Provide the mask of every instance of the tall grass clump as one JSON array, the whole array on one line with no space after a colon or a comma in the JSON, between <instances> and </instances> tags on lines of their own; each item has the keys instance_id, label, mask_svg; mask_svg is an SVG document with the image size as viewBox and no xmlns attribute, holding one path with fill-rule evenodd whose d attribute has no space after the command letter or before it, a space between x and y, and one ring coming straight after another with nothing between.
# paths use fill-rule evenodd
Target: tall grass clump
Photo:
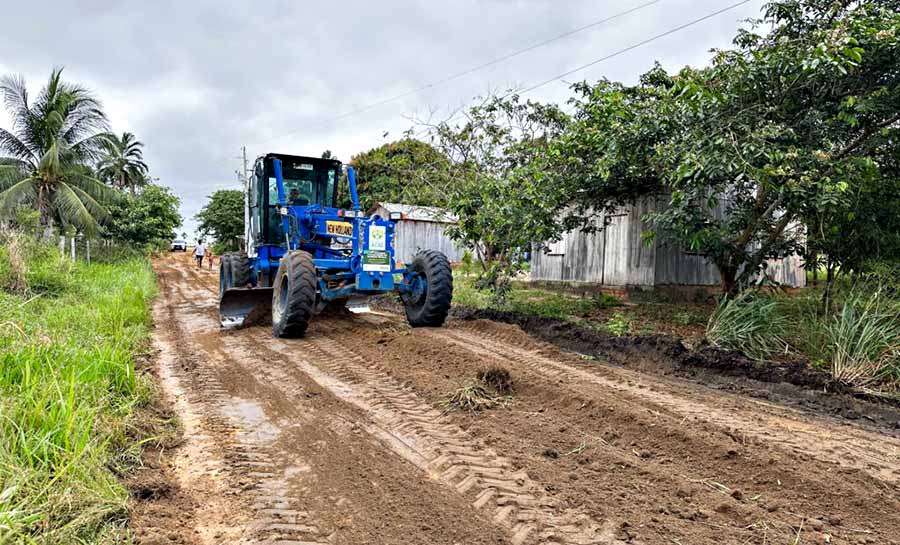
<instances>
[{"instance_id":1,"label":"tall grass clump","mask_svg":"<svg viewBox=\"0 0 900 545\"><path fill-rule=\"evenodd\" d=\"M732 298L722 298L707 324L706 338L713 346L740 351L752 358L763 360L785 350L787 345L784 339L788 328L786 317L779 311L778 302L774 299L755 291L746 291Z\"/></svg>"},{"instance_id":2,"label":"tall grass clump","mask_svg":"<svg viewBox=\"0 0 900 545\"><path fill-rule=\"evenodd\" d=\"M830 371L835 380L866 389L879 385L896 386L900 380L900 306L882 291L878 289L867 295L858 289L846 296L838 311L823 324L822 331L830 360Z\"/></svg>"},{"instance_id":3,"label":"tall grass clump","mask_svg":"<svg viewBox=\"0 0 900 545\"><path fill-rule=\"evenodd\" d=\"M125 433L134 409L149 400L149 385L135 375L134 356L146 349L150 326L149 302L156 292L153 276L146 259L135 259L108 264L71 263L52 248L29 240L23 261L26 272L24 289L11 290L9 253L0 254L0 353L0 543L114 543L125 541L124 516L128 495L114 474L124 451L135 447Z\"/></svg>"}]
</instances>

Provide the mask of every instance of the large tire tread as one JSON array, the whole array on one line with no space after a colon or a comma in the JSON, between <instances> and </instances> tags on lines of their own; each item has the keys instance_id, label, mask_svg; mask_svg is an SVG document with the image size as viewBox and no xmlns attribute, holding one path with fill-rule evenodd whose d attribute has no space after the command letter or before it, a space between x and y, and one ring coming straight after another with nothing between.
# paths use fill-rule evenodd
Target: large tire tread
<instances>
[{"instance_id":1,"label":"large tire tread","mask_svg":"<svg viewBox=\"0 0 900 545\"><path fill-rule=\"evenodd\" d=\"M424 274L428 281L427 291L424 302L415 306L408 304L404 305L408 322L413 327L440 327L445 321L450 309L452 301L453 283L452 270L448 260L444 254L435 250L422 250L416 256L410 266L415 270Z\"/></svg>"},{"instance_id":2,"label":"large tire tread","mask_svg":"<svg viewBox=\"0 0 900 545\"><path fill-rule=\"evenodd\" d=\"M228 254L232 256L231 265L232 269L233 287L246 287L250 282L250 262L249 258L245 252L236 252Z\"/></svg>"},{"instance_id":3,"label":"large tire tread","mask_svg":"<svg viewBox=\"0 0 900 545\"><path fill-rule=\"evenodd\" d=\"M225 290L233 287L230 283L232 275L232 254L224 254L220 257L219 270L219 298L221 299Z\"/></svg>"},{"instance_id":4,"label":"large tire tread","mask_svg":"<svg viewBox=\"0 0 900 545\"><path fill-rule=\"evenodd\" d=\"M309 253L302 251L292 251L285 255L282 259L273 282L273 333L276 337L285 338L302 337L308 328L309 321L312 317L316 306L317 282L315 267L313 259ZM275 310L281 294L282 279L286 274L288 282L287 287L288 291L286 304L281 316L276 316Z\"/></svg>"}]
</instances>

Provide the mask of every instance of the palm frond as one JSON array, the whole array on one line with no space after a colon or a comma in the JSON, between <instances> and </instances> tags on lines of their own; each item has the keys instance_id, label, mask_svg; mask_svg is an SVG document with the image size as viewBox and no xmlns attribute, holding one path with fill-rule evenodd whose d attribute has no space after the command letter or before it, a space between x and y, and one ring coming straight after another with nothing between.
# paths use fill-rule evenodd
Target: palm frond
<instances>
[{"instance_id":1,"label":"palm frond","mask_svg":"<svg viewBox=\"0 0 900 545\"><path fill-rule=\"evenodd\" d=\"M74 159L82 161L86 161L93 162L101 158L105 152L105 148L107 140L106 133L98 133L86 137L74 143L69 147L69 151Z\"/></svg>"},{"instance_id":2,"label":"palm frond","mask_svg":"<svg viewBox=\"0 0 900 545\"><path fill-rule=\"evenodd\" d=\"M18 137L5 129L0 128L0 150L3 150L12 155L13 157L21 159L29 159L34 160L36 158L32 150Z\"/></svg>"},{"instance_id":3,"label":"palm frond","mask_svg":"<svg viewBox=\"0 0 900 545\"><path fill-rule=\"evenodd\" d=\"M12 158L0 158L0 191L4 190L17 183L22 179L27 176L28 168L28 164L20 160Z\"/></svg>"},{"instance_id":4,"label":"palm frond","mask_svg":"<svg viewBox=\"0 0 900 545\"><path fill-rule=\"evenodd\" d=\"M28 100L28 94L25 80L22 75L7 75L0 79L0 91L3 95L4 105L7 111L13 118L13 127L23 126L22 125L30 110Z\"/></svg>"},{"instance_id":5,"label":"palm frond","mask_svg":"<svg viewBox=\"0 0 900 545\"><path fill-rule=\"evenodd\" d=\"M73 171L67 174L65 182L72 187L77 187L89 195L100 203L109 204L120 202L124 197L121 192L105 184L100 180L84 172Z\"/></svg>"},{"instance_id":6,"label":"palm frond","mask_svg":"<svg viewBox=\"0 0 900 545\"><path fill-rule=\"evenodd\" d=\"M34 202L37 198L37 193L35 190L35 182L34 178L29 177L23 179L0 192L0 214L4 217L9 217L16 207L23 203Z\"/></svg>"},{"instance_id":7,"label":"palm frond","mask_svg":"<svg viewBox=\"0 0 900 545\"><path fill-rule=\"evenodd\" d=\"M108 124L105 115L99 105L88 107L80 104L67 114L63 129L63 138L68 142L74 142L98 131L106 131Z\"/></svg>"},{"instance_id":8,"label":"palm frond","mask_svg":"<svg viewBox=\"0 0 900 545\"><path fill-rule=\"evenodd\" d=\"M59 183L52 199L52 204L61 223L65 225L73 225L84 233L93 234L99 230L99 224L85 204L79 197L77 193L66 183Z\"/></svg>"},{"instance_id":9,"label":"palm frond","mask_svg":"<svg viewBox=\"0 0 900 545\"><path fill-rule=\"evenodd\" d=\"M79 198L94 218L100 223L106 223L111 217L108 209L79 187L74 185L66 184Z\"/></svg>"}]
</instances>

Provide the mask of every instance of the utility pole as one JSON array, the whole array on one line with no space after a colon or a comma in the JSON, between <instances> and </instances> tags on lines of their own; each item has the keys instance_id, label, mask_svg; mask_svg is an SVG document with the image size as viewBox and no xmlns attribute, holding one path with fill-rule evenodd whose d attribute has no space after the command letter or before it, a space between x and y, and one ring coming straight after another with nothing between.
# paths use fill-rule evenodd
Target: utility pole
<instances>
[{"instance_id":1,"label":"utility pole","mask_svg":"<svg viewBox=\"0 0 900 545\"><path fill-rule=\"evenodd\" d=\"M242 146L243 166L243 179L245 184L249 177L249 172L247 154L246 146Z\"/></svg>"}]
</instances>

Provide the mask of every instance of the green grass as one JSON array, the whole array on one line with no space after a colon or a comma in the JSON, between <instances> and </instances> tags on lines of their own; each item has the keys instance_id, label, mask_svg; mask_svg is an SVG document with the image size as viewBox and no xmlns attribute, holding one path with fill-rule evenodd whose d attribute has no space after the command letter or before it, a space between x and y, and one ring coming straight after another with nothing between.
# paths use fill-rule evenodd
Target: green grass
<instances>
[{"instance_id":1,"label":"green grass","mask_svg":"<svg viewBox=\"0 0 900 545\"><path fill-rule=\"evenodd\" d=\"M537 288L514 285L504 301L498 301L486 290L479 290L474 287L474 277L467 277L461 274L454 274L454 304L477 309L492 309L512 311L524 314L551 318L566 319L589 316L599 309L606 309L619 306L623 303L612 295L601 293L586 297Z\"/></svg>"},{"instance_id":2,"label":"green grass","mask_svg":"<svg viewBox=\"0 0 900 545\"><path fill-rule=\"evenodd\" d=\"M28 289L16 294L0 291L0 494L0 543L121 543L129 540L124 525L128 495L115 475L136 459L138 446L128 436L129 422L136 407L148 403L152 393L148 381L135 376L134 357L146 349L151 324L148 306L157 289L147 260L134 259L112 264L72 264L51 249L33 246L26 253ZM0 254L0 284L6 285L11 273L9 261Z\"/></svg>"},{"instance_id":3,"label":"green grass","mask_svg":"<svg viewBox=\"0 0 900 545\"><path fill-rule=\"evenodd\" d=\"M722 300L709 320L706 336L710 343L716 346L740 351L754 359L765 359L785 351L786 345L784 338L788 328L784 314L780 312L777 301L760 293L748 290L733 298Z\"/></svg>"}]
</instances>

